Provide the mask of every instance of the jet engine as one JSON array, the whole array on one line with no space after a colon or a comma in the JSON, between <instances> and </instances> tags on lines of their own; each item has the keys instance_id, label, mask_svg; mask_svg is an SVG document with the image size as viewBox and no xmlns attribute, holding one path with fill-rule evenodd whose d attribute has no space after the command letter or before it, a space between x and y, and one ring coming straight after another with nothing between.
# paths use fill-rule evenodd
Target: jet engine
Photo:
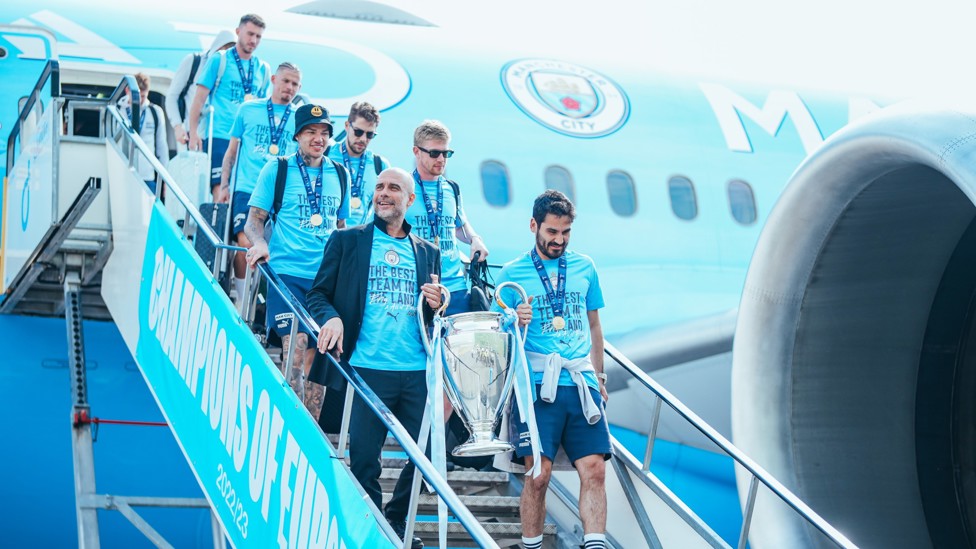
<instances>
[{"instance_id":1,"label":"jet engine","mask_svg":"<svg viewBox=\"0 0 976 549\"><path fill-rule=\"evenodd\" d=\"M733 350L732 423L734 442L858 546L881 548L976 547L976 192L976 109L947 110L916 103L886 108L839 131L799 166L769 217L761 235L748 272L738 316ZM788 508L760 489L749 539L753 548L828 547L834 546ZM740 497L745 502L749 478L740 476Z\"/></svg>"}]
</instances>

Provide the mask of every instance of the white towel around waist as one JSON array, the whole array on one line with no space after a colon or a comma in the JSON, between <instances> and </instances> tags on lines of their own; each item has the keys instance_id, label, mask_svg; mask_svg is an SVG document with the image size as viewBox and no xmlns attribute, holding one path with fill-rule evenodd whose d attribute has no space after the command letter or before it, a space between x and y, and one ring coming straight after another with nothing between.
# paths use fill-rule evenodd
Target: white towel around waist
<instances>
[{"instance_id":1,"label":"white towel around waist","mask_svg":"<svg viewBox=\"0 0 976 549\"><path fill-rule=\"evenodd\" d=\"M546 402L552 403L555 399L560 374L563 369L568 371L579 392L581 407L589 424L596 424L602 416L602 411L596 404L591 395L582 372L595 372L588 355L577 359L567 359L556 353L546 355L529 351L526 351L526 356L533 371L543 373L543 379L539 397Z\"/></svg>"}]
</instances>

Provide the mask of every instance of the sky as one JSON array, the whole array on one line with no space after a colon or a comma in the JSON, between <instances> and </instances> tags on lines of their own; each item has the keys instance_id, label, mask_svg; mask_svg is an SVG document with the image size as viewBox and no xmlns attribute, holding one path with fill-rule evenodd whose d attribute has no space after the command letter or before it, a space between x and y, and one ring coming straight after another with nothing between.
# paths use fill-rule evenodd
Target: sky
<instances>
[{"instance_id":1,"label":"sky","mask_svg":"<svg viewBox=\"0 0 976 549\"><path fill-rule=\"evenodd\" d=\"M814 89L850 91L894 96L967 98L976 92L976 2L957 0L931 0L911 3L874 0L819 0L811 3L792 0L671 0L586 2L566 0L540 2L505 0L477 4L431 0L395 3L447 27L491 29L500 36L519 43L557 43L580 51L576 59L615 60L639 70L658 70L704 75L723 80L744 80Z\"/></svg>"},{"instance_id":2,"label":"sky","mask_svg":"<svg viewBox=\"0 0 976 549\"><path fill-rule=\"evenodd\" d=\"M479 2L451 0L386 0L382 2L427 19L465 42L477 37L489 47L498 44L590 65L703 76L722 81L742 81L815 90L852 92L876 96L967 99L976 93L976 2L969 0L930 0L912 3L875 0L824 0L801 2L790 0L506 0ZM211 0L207 8L225 6L230 13L249 11L265 13L304 4L301 0ZM188 9L200 0L166 0L175 9ZM356 0L314 0L307 2L349 6Z\"/></svg>"}]
</instances>

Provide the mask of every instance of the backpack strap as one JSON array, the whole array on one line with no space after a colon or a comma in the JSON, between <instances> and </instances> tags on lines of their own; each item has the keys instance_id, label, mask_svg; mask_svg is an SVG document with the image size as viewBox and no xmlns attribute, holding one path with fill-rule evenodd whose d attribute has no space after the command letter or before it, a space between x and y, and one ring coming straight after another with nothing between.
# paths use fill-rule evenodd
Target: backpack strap
<instances>
[{"instance_id":1,"label":"backpack strap","mask_svg":"<svg viewBox=\"0 0 976 549\"><path fill-rule=\"evenodd\" d=\"M194 83L196 74L202 61L202 54L198 53L194 53L190 72L185 84L179 94L177 100L178 111L181 118L181 122L186 119L186 95L190 88Z\"/></svg>"},{"instance_id":2,"label":"backpack strap","mask_svg":"<svg viewBox=\"0 0 976 549\"><path fill-rule=\"evenodd\" d=\"M277 171L275 181L274 195L271 214L271 221L275 222L279 209L281 209L287 173L287 167L288 157L277 157Z\"/></svg>"},{"instance_id":3,"label":"backpack strap","mask_svg":"<svg viewBox=\"0 0 976 549\"><path fill-rule=\"evenodd\" d=\"M148 107L154 122L154 138L156 134L157 135L160 127L159 120L159 115L156 110L157 108L156 106L150 103Z\"/></svg>"},{"instance_id":4,"label":"backpack strap","mask_svg":"<svg viewBox=\"0 0 976 549\"><path fill-rule=\"evenodd\" d=\"M455 195L456 207L456 211L459 212L460 210L460 192L459 185L455 181L448 179L444 180L450 185L453 190Z\"/></svg>"},{"instance_id":5,"label":"backpack strap","mask_svg":"<svg viewBox=\"0 0 976 549\"><path fill-rule=\"evenodd\" d=\"M278 161L273 202L272 206L271 217L273 223L282 204L287 174L287 165L288 157L278 157ZM326 156L336 171L340 182L340 205L346 198L347 175L345 169L334 160Z\"/></svg>"},{"instance_id":6,"label":"backpack strap","mask_svg":"<svg viewBox=\"0 0 976 549\"><path fill-rule=\"evenodd\" d=\"M210 90L211 97L215 92L219 86L223 75L226 68L226 52L229 50L224 50L216 53L219 57L219 62L218 69L213 89Z\"/></svg>"},{"instance_id":7,"label":"backpack strap","mask_svg":"<svg viewBox=\"0 0 976 549\"><path fill-rule=\"evenodd\" d=\"M383 157L373 152L374 164L374 169L377 176L383 171Z\"/></svg>"},{"instance_id":8,"label":"backpack strap","mask_svg":"<svg viewBox=\"0 0 976 549\"><path fill-rule=\"evenodd\" d=\"M345 201L347 182L348 184L347 173L344 167L333 159L331 157L325 156L332 164L336 171L340 182L340 204Z\"/></svg>"}]
</instances>

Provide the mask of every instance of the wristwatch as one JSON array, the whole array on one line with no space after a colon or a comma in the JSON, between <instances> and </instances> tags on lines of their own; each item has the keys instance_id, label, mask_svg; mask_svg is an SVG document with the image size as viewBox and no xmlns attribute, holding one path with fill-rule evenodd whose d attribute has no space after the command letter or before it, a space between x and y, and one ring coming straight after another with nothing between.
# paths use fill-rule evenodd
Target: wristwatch
<instances>
[{"instance_id":1,"label":"wristwatch","mask_svg":"<svg viewBox=\"0 0 976 549\"><path fill-rule=\"evenodd\" d=\"M607 380L608 377L606 373L596 373L596 377L601 380L606 384Z\"/></svg>"}]
</instances>

